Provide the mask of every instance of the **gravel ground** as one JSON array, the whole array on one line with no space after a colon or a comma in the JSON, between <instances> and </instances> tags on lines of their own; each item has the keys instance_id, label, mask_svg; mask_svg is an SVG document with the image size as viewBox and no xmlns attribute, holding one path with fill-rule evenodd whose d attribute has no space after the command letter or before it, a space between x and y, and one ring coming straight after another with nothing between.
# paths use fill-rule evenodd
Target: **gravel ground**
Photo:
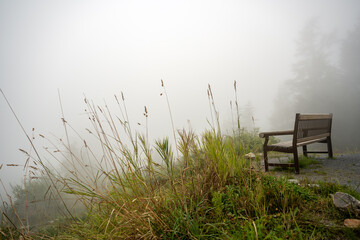
<instances>
[{"instance_id":1,"label":"gravel ground","mask_svg":"<svg viewBox=\"0 0 360 240\"><path fill-rule=\"evenodd\" d=\"M360 153L355 154L347 154L335 155L335 159L329 159L325 157L316 157L318 163L309 165L307 168L300 169L300 174L294 174L293 171L281 171L273 170L273 168L270 168L270 174L279 175L287 175L300 180L307 179L313 182L320 181L329 181L338 183L342 185L347 185L358 192L360 192ZM280 161L277 159L272 159L271 162ZM285 159L289 159L286 156Z\"/></svg>"}]
</instances>

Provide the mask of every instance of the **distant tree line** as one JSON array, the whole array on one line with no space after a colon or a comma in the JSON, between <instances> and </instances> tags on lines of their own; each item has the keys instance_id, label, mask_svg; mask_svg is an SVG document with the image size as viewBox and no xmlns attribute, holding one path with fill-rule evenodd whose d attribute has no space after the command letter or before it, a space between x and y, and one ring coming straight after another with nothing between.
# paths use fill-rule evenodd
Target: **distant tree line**
<instances>
[{"instance_id":1,"label":"distant tree line","mask_svg":"<svg viewBox=\"0 0 360 240\"><path fill-rule=\"evenodd\" d=\"M293 78L287 80L280 88L275 103L274 110L271 120L274 128L292 128L294 123L294 117L296 112L307 113L333 113L333 144L336 150L359 150L360 144L360 35L360 25L355 26L347 35L343 40L337 41L335 34L322 33L319 29L316 19L309 20L303 29L297 42L297 49L296 54L297 60L293 67ZM336 41L340 43L337 54L333 54Z\"/></svg>"}]
</instances>

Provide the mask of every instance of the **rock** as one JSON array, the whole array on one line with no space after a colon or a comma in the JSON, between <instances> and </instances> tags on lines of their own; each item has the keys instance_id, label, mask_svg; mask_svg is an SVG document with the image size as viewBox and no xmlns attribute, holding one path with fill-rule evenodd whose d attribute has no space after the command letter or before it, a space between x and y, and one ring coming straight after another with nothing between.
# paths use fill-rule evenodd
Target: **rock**
<instances>
[{"instance_id":1,"label":"rock","mask_svg":"<svg viewBox=\"0 0 360 240\"><path fill-rule=\"evenodd\" d=\"M343 211L353 213L358 218L360 215L360 201L356 199L352 196L346 193L341 192L337 192L332 196L333 198L333 202L336 207Z\"/></svg>"},{"instance_id":2,"label":"rock","mask_svg":"<svg viewBox=\"0 0 360 240\"><path fill-rule=\"evenodd\" d=\"M255 154L251 152L247 154L245 154L245 158L248 159L254 160L256 156L255 155Z\"/></svg>"},{"instance_id":3,"label":"rock","mask_svg":"<svg viewBox=\"0 0 360 240\"><path fill-rule=\"evenodd\" d=\"M349 228L360 228L360 220L358 219L345 219L344 221L344 225Z\"/></svg>"},{"instance_id":4,"label":"rock","mask_svg":"<svg viewBox=\"0 0 360 240\"><path fill-rule=\"evenodd\" d=\"M309 187L319 188L321 186L318 184L307 184L308 188Z\"/></svg>"}]
</instances>

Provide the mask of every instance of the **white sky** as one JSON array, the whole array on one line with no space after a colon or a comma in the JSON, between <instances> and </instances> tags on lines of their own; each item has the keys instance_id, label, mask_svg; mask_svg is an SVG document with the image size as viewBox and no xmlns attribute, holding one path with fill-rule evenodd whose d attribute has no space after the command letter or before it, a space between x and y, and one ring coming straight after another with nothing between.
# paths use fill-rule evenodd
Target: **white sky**
<instances>
[{"instance_id":1,"label":"white sky","mask_svg":"<svg viewBox=\"0 0 360 240\"><path fill-rule=\"evenodd\" d=\"M337 31L340 37L360 20L360 0L326 0L200 1L196 0L186 1L79 1L75 0L61 1L0 0L0 86L28 132L34 127L38 133L48 134L53 133L59 137L63 136L57 89L60 89L66 119L78 129L83 129L85 120L83 93L100 105L104 99L109 103L113 103L113 95L124 92L130 116L134 126L138 122L144 123L143 111L145 104L149 111L149 133L151 138L171 136L171 125L165 99L161 96L160 78L164 80L168 92L176 128L187 126L187 119L198 133L208 126L206 119L210 119L206 90L207 84L211 84L220 113L222 123L228 122L230 117L229 101L233 99L233 80L238 81L240 107L252 102L257 127L269 128L268 117L273 107L273 99L281 82L291 77L291 65L294 61L295 41L306 20L312 17L318 17L320 27L327 31ZM29 149L29 145L2 97L0 101L0 164L16 163L23 164L26 158L17 148ZM23 174L21 169L4 166L0 171L0 179L6 183Z\"/></svg>"}]
</instances>

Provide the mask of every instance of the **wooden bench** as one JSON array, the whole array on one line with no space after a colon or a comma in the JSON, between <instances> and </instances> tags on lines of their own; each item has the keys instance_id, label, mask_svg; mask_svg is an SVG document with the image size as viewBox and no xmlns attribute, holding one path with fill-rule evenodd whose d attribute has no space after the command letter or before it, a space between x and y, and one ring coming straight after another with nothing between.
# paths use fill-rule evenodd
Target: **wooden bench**
<instances>
[{"instance_id":1,"label":"wooden bench","mask_svg":"<svg viewBox=\"0 0 360 240\"><path fill-rule=\"evenodd\" d=\"M332 145L331 140L331 136L332 114L303 114L297 113L295 119L294 130L285 131L265 132L259 133L259 137L266 139L263 146L264 155L265 171L268 171L269 166L295 167L295 172L299 175L298 147L302 147L304 156L307 156L308 153L327 153L330 159L333 157ZM269 163L267 153L269 151L275 151L279 152L292 153L294 158L294 163ZM292 140L284 142L268 145L269 137L272 136L278 136L280 135L293 135ZM327 151L308 151L306 146L313 143L327 143Z\"/></svg>"}]
</instances>

